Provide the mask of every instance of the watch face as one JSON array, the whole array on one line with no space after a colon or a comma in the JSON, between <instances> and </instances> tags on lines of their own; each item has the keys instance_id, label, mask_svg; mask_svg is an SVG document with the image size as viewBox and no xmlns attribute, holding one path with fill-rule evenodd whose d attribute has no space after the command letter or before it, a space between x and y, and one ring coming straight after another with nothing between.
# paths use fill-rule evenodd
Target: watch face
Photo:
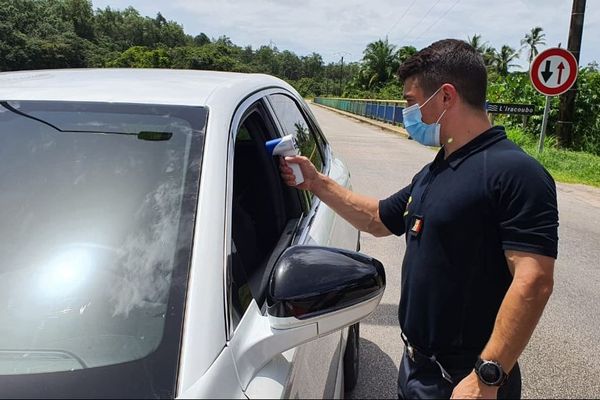
<instances>
[{"instance_id":1,"label":"watch face","mask_svg":"<svg viewBox=\"0 0 600 400\"><path fill-rule=\"evenodd\" d=\"M499 366L494 363L488 362L484 362L479 369L480 376L486 383L491 384L495 384L499 382L502 376Z\"/></svg>"}]
</instances>

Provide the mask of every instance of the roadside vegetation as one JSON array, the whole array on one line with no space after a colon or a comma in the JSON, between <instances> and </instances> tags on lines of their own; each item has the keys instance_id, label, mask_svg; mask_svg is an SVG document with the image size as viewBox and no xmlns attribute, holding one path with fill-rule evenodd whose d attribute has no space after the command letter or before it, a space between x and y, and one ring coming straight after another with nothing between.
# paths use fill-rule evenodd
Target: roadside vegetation
<instances>
[{"instance_id":1,"label":"roadside vegetation","mask_svg":"<svg viewBox=\"0 0 600 400\"><path fill-rule=\"evenodd\" d=\"M521 147L529 154L540 161L540 162L558 182L575 183L590 185L600 187L600 156L580 151L568 150L558 148L555 137L551 136L546 138L544 145L544 149L541 154L538 152L539 140L526 133L523 129L515 127L507 128L507 134L510 139Z\"/></svg>"},{"instance_id":2,"label":"roadside vegetation","mask_svg":"<svg viewBox=\"0 0 600 400\"><path fill-rule=\"evenodd\" d=\"M185 33L183 26L159 13L154 17L142 16L133 6L119 11L112 8L94 9L90 0L0 0L0 71L57 68L119 67L201 69L209 70L266 73L280 77L292 84L304 97L329 96L357 98L402 99L402 88L395 75L398 66L418 50L408 43L399 46L383 39L367 44L361 61L349 63L335 62L325 63L320 54L297 55L291 51L279 49L273 44L256 47L235 45L227 36L212 38L203 33L193 36ZM543 28L535 27L524 35L518 46L506 44L494 47L477 34L465 39L481 53L489 72L488 100L494 102L534 104L540 113L529 118L524 125L521 116L498 116L496 122L506 126L512 139L533 155L537 156L536 139L539 135L545 98L533 89L526 71L519 71L517 61L522 58L530 63L546 44ZM558 113L558 98L554 97L547 131L549 136L540 160L557 180L585 183L600 186L600 73L598 64L594 62L580 69L573 140L560 148L554 135Z\"/></svg>"}]
</instances>

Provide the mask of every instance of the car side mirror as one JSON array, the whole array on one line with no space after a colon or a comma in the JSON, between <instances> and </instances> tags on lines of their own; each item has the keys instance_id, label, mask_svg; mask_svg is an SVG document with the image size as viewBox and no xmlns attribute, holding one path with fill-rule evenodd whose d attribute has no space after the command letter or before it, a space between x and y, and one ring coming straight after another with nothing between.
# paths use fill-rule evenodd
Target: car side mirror
<instances>
[{"instance_id":1,"label":"car side mirror","mask_svg":"<svg viewBox=\"0 0 600 400\"><path fill-rule=\"evenodd\" d=\"M300 326L317 321L321 317L337 313L340 317L344 312L359 308L370 300L377 299L377 304L385 288L385 271L382 263L375 259L360 253L342 249L314 246L295 246L286 250L279 259L270 278L267 294L267 311L272 327L276 329L283 329ZM327 330L340 329L364 317L364 314L349 312L346 318L341 318ZM319 328L319 334L325 333Z\"/></svg>"},{"instance_id":2,"label":"car side mirror","mask_svg":"<svg viewBox=\"0 0 600 400\"><path fill-rule=\"evenodd\" d=\"M237 328L238 332L252 332L251 335L235 334L229 344L235 359L241 385L245 391L252 377L277 355L292 348L353 324L365 318L374 311L382 298L385 287L385 272L382 263L375 259L360 253L341 249L315 246L294 246L283 252L276 263L268 283L267 294L267 311L265 316L254 300L251 302Z\"/></svg>"}]
</instances>

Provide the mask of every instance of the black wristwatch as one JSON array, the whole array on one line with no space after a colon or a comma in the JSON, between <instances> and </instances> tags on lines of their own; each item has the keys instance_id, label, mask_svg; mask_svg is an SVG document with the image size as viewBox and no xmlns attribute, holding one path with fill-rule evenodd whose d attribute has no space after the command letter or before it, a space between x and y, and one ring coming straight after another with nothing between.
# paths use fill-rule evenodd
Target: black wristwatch
<instances>
[{"instance_id":1,"label":"black wristwatch","mask_svg":"<svg viewBox=\"0 0 600 400\"><path fill-rule=\"evenodd\" d=\"M480 380L485 384L489 386L502 386L506 381L509 375L504 371L502 367L498 362L489 360L482 360L479 356L475 364L475 371Z\"/></svg>"}]
</instances>

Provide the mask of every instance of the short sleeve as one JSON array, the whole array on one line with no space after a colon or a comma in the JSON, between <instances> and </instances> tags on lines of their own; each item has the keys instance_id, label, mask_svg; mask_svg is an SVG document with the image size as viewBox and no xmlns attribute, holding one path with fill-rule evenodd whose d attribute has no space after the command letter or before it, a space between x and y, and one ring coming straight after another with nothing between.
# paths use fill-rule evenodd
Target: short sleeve
<instances>
[{"instance_id":1,"label":"short sleeve","mask_svg":"<svg viewBox=\"0 0 600 400\"><path fill-rule=\"evenodd\" d=\"M498 175L494 188L496 209L502 246L503 250L513 250L533 253L556 258L558 251L558 213L555 181L535 159L525 156L513 162Z\"/></svg>"},{"instance_id":2,"label":"short sleeve","mask_svg":"<svg viewBox=\"0 0 600 400\"><path fill-rule=\"evenodd\" d=\"M405 225L404 214L409 197L410 197L412 185L409 185L386 199L380 200L379 205L379 215L381 220L388 230L394 234L400 236L405 233Z\"/></svg>"}]
</instances>

